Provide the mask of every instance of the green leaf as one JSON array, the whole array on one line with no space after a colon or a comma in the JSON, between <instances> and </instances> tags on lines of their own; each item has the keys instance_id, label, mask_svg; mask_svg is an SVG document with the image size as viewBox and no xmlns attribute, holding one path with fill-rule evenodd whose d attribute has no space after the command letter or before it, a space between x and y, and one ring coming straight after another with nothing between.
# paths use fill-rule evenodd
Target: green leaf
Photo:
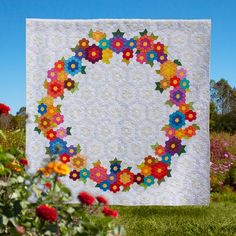
<instances>
[{"instance_id":1,"label":"green leaf","mask_svg":"<svg viewBox=\"0 0 236 236\"><path fill-rule=\"evenodd\" d=\"M125 59L124 57L122 60L122 62L123 62L127 64L127 66L130 62L130 61Z\"/></svg>"},{"instance_id":2,"label":"green leaf","mask_svg":"<svg viewBox=\"0 0 236 236\"><path fill-rule=\"evenodd\" d=\"M142 51L139 50L135 50L137 51L134 53L138 54Z\"/></svg>"},{"instance_id":3,"label":"green leaf","mask_svg":"<svg viewBox=\"0 0 236 236\"><path fill-rule=\"evenodd\" d=\"M63 57L62 56L61 61L65 62L66 59Z\"/></svg>"},{"instance_id":4,"label":"green leaf","mask_svg":"<svg viewBox=\"0 0 236 236\"><path fill-rule=\"evenodd\" d=\"M79 143L77 146L77 153L80 153L81 151L81 147Z\"/></svg>"},{"instance_id":5,"label":"green leaf","mask_svg":"<svg viewBox=\"0 0 236 236\"><path fill-rule=\"evenodd\" d=\"M162 127L161 131L165 131L168 127L169 129L169 125L166 125Z\"/></svg>"},{"instance_id":6,"label":"green leaf","mask_svg":"<svg viewBox=\"0 0 236 236\"><path fill-rule=\"evenodd\" d=\"M34 130L35 131L39 133L40 135L41 131L38 127L35 127Z\"/></svg>"},{"instance_id":7,"label":"green leaf","mask_svg":"<svg viewBox=\"0 0 236 236\"><path fill-rule=\"evenodd\" d=\"M60 97L62 101L64 99L64 95L62 95Z\"/></svg>"},{"instance_id":8,"label":"green leaf","mask_svg":"<svg viewBox=\"0 0 236 236\"><path fill-rule=\"evenodd\" d=\"M195 104L193 102L189 102L188 105L190 110L194 109L193 108L193 104Z\"/></svg>"},{"instance_id":9,"label":"green leaf","mask_svg":"<svg viewBox=\"0 0 236 236\"><path fill-rule=\"evenodd\" d=\"M186 145L181 145L181 148L179 152L178 151L178 156L179 156L184 153L186 153L185 149Z\"/></svg>"},{"instance_id":10,"label":"green leaf","mask_svg":"<svg viewBox=\"0 0 236 236\"><path fill-rule=\"evenodd\" d=\"M155 90L157 90L162 93L164 90L164 89L160 87L160 82L155 82L156 86Z\"/></svg>"},{"instance_id":11,"label":"green leaf","mask_svg":"<svg viewBox=\"0 0 236 236\"><path fill-rule=\"evenodd\" d=\"M151 146L151 147L154 151L158 146L160 144L157 143L152 145Z\"/></svg>"},{"instance_id":12,"label":"green leaf","mask_svg":"<svg viewBox=\"0 0 236 236\"><path fill-rule=\"evenodd\" d=\"M146 28L143 32L139 32L140 35L143 36L147 34L148 32Z\"/></svg>"},{"instance_id":13,"label":"green leaf","mask_svg":"<svg viewBox=\"0 0 236 236\"><path fill-rule=\"evenodd\" d=\"M93 30L91 28L88 34L88 35L91 39L93 35Z\"/></svg>"},{"instance_id":14,"label":"green leaf","mask_svg":"<svg viewBox=\"0 0 236 236\"><path fill-rule=\"evenodd\" d=\"M141 186L145 189L147 189L148 186L143 183L141 183L140 186Z\"/></svg>"},{"instance_id":15,"label":"green leaf","mask_svg":"<svg viewBox=\"0 0 236 236\"><path fill-rule=\"evenodd\" d=\"M151 61L147 61L146 64L151 65L149 66L153 67L154 63Z\"/></svg>"},{"instance_id":16,"label":"green leaf","mask_svg":"<svg viewBox=\"0 0 236 236\"><path fill-rule=\"evenodd\" d=\"M73 127L67 127L66 129L67 135L71 135L71 128Z\"/></svg>"},{"instance_id":17,"label":"green leaf","mask_svg":"<svg viewBox=\"0 0 236 236\"><path fill-rule=\"evenodd\" d=\"M51 155L50 148L48 147L44 148L46 149L46 153L47 155Z\"/></svg>"},{"instance_id":18,"label":"green leaf","mask_svg":"<svg viewBox=\"0 0 236 236\"><path fill-rule=\"evenodd\" d=\"M169 100L168 99L165 103L165 104L170 106L171 108L173 105L173 103Z\"/></svg>"},{"instance_id":19,"label":"green leaf","mask_svg":"<svg viewBox=\"0 0 236 236\"><path fill-rule=\"evenodd\" d=\"M155 40L158 39L158 36L153 34L152 32L150 36Z\"/></svg>"},{"instance_id":20,"label":"green leaf","mask_svg":"<svg viewBox=\"0 0 236 236\"><path fill-rule=\"evenodd\" d=\"M6 139L6 137L3 131L1 129L0 131L0 137L2 137L5 141Z\"/></svg>"},{"instance_id":21,"label":"green leaf","mask_svg":"<svg viewBox=\"0 0 236 236\"><path fill-rule=\"evenodd\" d=\"M158 74L160 74L160 70L156 70L154 71Z\"/></svg>"},{"instance_id":22,"label":"green leaf","mask_svg":"<svg viewBox=\"0 0 236 236\"><path fill-rule=\"evenodd\" d=\"M175 58L174 63L180 66L182 66L181 62L177 59L176 60Z\"/></svg>"},{"instance_id":23,"label":"green leaf","mask_svg":"<svg viewBox=\"0 0 236 236\"><path fill-rule=\"evenodd\" d=\"M171 170L169 168L168 171L167 177L171 177Z\"/></svg>"},{"instance_id":24,"label":"green leaf","mask_svg":"<svg viewBox=\"0 0 236 236\"><path fill-rule=\"evenodd\" d=\"M86 70L85 72L86 66L82 66L81 68L81 72L82 74L86 74Z\"/></svg>"},{"instance_id":25,"label":"green leaf","mask_svg":"<svg viewBox=\"0 0 236 236\"><path fill-rule=\"evenodd\" d=\"M121 191L123 192L126 192L130 190L130 186L125 188Z\"/></svg>"},{"instance_id":26,"label":"green leaf","mask_svg":"<svg viewBox=\"0 0 236 236\"><path fill-rule=\"evenodd\" d=\"M196 130L200 130L200 127L196 124L192 124L192 127L196 129Z\"/></svg>"},{"instance_id":27,"label":"green leaf","mask_svg":"<svg viewBox=\"0 0 236 236\"><path fill-rule=\"evenodd\" d=\"M125 169L128 169L129 171L133 168L132 167L128 167Z\"/></svg>"},{"instance_id":28,"label":"green leaf","mask_svg":"<svg viewBox=\"0 0 236 236\"><path fill-rule=\"evenodd\" d=\"M110 161L110 164L121 164L123 162L121 161L116 158L114 160Z\"/></svg>"},{"instance_id":29,"label":"green leaf","mask_svg":"<svg viewBox=\"0 0 236 236\"><path fill-rule=\"evenodd\" d=\"M112 32L113 36L116 37L123 37L124 33L123 31L122 33L119 29L115 32Z\"/></svg>"}]
</instances>

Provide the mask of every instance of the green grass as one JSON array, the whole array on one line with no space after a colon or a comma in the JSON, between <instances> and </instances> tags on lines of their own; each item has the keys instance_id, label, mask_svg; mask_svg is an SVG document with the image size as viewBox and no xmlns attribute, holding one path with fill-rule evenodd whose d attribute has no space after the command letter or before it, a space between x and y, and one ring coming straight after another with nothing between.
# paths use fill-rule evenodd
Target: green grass
<instances>
[{"instance_id":1,"label":"green grass","mask_svg":"<svg viewBox=\"0 0 236 236\"><path fill-rule=\"evenodd\" d=\"M236 195L234 194L229 198L227 195L227 199L220 199L221 202L213 202L208 206L197 206L171 207L149 206L128 207L120 206L113 207L118 210L120 214L119 221L125 228L128 236L159 236L164 235L168 236L175 235L175 236L182 235L218 235L216 236L225 235L229 236L232 235L236 235ZM223 203L222 200L226 200Z\"/></svg>"}]
</instances>

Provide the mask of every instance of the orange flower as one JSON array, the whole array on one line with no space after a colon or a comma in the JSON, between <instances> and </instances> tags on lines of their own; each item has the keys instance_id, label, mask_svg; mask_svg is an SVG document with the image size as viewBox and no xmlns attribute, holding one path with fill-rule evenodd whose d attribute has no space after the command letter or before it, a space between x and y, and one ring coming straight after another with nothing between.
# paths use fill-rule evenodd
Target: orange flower
<instances>
[{"instance_id":1,"label":"orange flower","mask_svg":"<svg viewBox=\"0 0 236 236\"><path fill-rule=\"evenodd\" d=\"M100 31L95 31L93 32L92 33L92 38L97 42L106 37L106 34Z\"/></svg>"},{"instance_id":2,"label":"orange flower","mask_svg":"<svg viewBox=\"0 0 236 236\"><path fill-rule=\"evenodd\" d=\"M196 135L196 129L194 127L190 126L188 127L184 130L184 134L188 137L192 137L192 136Z\"/></svg>"},{"instance_id":3,"label":"orange flower","mask_svg":"<svg viewBox=\"0 0 236 236\"><path fill-rule=\"evenodd\" d=\"M173 62L169 60L160 65L160 75L169 80L170 79L176 75L177 71L177 65Z\"/></svg>"},{"instance_id":4,"label":"orange flower","mask_svg":"<svg viewBox=\"0 0 236 236\"><path fill-rule=\"evenodd\" d=\"M80 48L85 49L89 46L89 41L87 39L83 38L80 40L79 40L78 44Z\"/></svg>"},{"instance_id":5,"label":"orange flower","mask_svg":"<svg viewBox=\"0 0 236 236\"><path fill-rule=\"evenodd\" d=\"M158 156L161 156L165 154L165 149L162 145L158 145L155 150L155 154Z\"/></svg>"},{"instance_id":6,"label":"orange flower","mask_svg":"<svg viewBox=\"0 0 236 236\"><path fill-rule=\"evenodd\" d=\"M189 108L187 104L183 103L184 104L180 104L179 109L179 111L185 114L185 113L189 111Z\"/></svg>"},{"instance_id":7,"label":"orange flower","mask_svg":"<svg viewBox=\"0 0 236 236\"><path fill-rule=\"evenodd\" d=\"M146 166L147 165L153 165L155 162L155 158L150 155L144 158Z\"/></svg>"},{"instance_id":8,"label":"orange flower","mask_svg":"<svg viewBox=\"0 0 236 236\"><path fill-rule=\"evenodd\" d=\"M38 118L40 119L39 120L38 127L41 131L45 133L46 132L50 129L52 128L52 124L50 120L50 119L47 118L43 116Z\"/></svg>"},{"instance_id":9,"label":"orange flower","mask_svg":"<svg viewBox=\"0 0 236 236\"><path fill-rule=\"evenodd\" d=\"M151 174L151 170L152 170L150 166L147 165L143 165L141 168L141 174L145 176L147 176Z\"/></svg>"},{"instance_id":10,"label":"orange flower","mask_svg":"<svg viewBox=\"0 0 236 236\"><path fill-rule=\"evenodd\" d=\"M160 87L165 90L166 89L170 87L170 83L168 79L162 79L160 82Z\"/></svg>"}]
</instances>

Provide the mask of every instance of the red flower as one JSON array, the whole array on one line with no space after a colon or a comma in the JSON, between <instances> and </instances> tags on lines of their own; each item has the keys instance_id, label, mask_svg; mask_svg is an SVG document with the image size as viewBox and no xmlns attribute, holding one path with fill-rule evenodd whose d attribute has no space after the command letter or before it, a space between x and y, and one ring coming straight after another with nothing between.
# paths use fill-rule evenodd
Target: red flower
<instances>
[{"instance_id":1,"label":"red flower","mask_svg":"<svg viewBox=\"0 0 236 236\"><path fill-rule=\"evenodd\" d=\"M10 110L10 109L11 108L6 105L1 103L0 104L0 116L1 114L8 115Z\"/></svg>"},{"instance_id":2,"label":"red flower","mask_svg":"<svg viewBox=\"0 0 236 236\"><path fill-rule=\"evenodd\" d=\"M164 44L163 44L159 42L153 45L153 50L160 54L162 54L164 50Z\"/></svg>"},{"instance_id":3,"label":"red flower","mask_svg":"<svg viewBox=\"0 0 236 236\"><path fill-rule=\"evenodd\" d=\"M171 78L170 81L170 85L174 87L175 87L179 86L180 82L180 79L177 77L175 76Z\"/></svg>"},{"instance_id":4,"label":"red flower","mask_svg":"<svg viewBox=\"0 0 236 236\"><path fill-rule=\"evenodd\" d=\"M120 186L117 182L115 183L110 185L110 191L113 191L111 192L115 193L120 191Z\"/></svg>"},{"instance_id":5,"label":"red flower","mask_svg":"<svg viewBox=\"0 0 236 236\"><path fill-rule=\"evenodd\" d=\"M58 80L55 80L51 81L48 85L48 89L47 94L52 97L55 98L59 97L59 96L63 95L64 91L64 83Z\"/></svg>"},{"instance_id":6,"label":"red flower","mask_svg":"<svg viewBox=\"0 0 236 236\"><path fill-rule=\"evenodd\" d=\"M158 163L154 164L152 168L152 172L151 172L153 177L157 178L159 180L163 179L168 173L168 165L160 161Z\"/></svg>"},{"instance_id":7,"label":"red flower","mask_svg":"<svg viewBox=\"0 0 236 236\"><path fill-rule=\"evenodd\" d=\"M46 205L41 205L36 208L36 213L38 217L46 221L52 222L56 221L58 216L57 213L56 209L52 207L50 207Z\"/></svg>"},{"instance_id":8,"label":"red flower","mask_svg":"<svg viewBox=\"0 0 236 236\"><path fill-rule=\"evenodd\" d=\"M93 196L86 192L81 192L78 196L78 198L82 204L84 204L88 206L91 206L95 201L96 200Z\"/></svg>"},{"instance_id":9,"label":"red flower","mask_svg":"<svg viewBox=\"0 0 236 236\"><path fill-rule=\"evenodd\" d=\"M139 184L143 183L144 179L144 175L143 175L139 173L134 176L134 181L138 184Z\"/></svg>"},{"instance_id":10,"label":"red flower","mask_svg":"<svg viewBox=\"0 0 236 236\"><path fill-rule=\"evenodd\" d=\"M27 166L29 163L27 159L25 158L21 158L19 162L20 162L21 165Z\"/></svg>"},{"instance_id":11,"label":"red flower","mask_svg":"<svg viewBox=\"0 0 236 236\"><path fill-rule=\"evenodd\" d=\"M130 186L134 181L134 175L130 170L126 169L125 169L121 171L117 174L117 182L125 188Z\"/></svg>"},{"instance_id":12,"label":"red flower","mask_svg":"<svg viewBox=\"0 0 236 236\"><path fill-rule=\"evenodd\" d=\"M196 112L194 112L191 110L189 110L189 111L185 113L186 118L188 121L192 121L196 119Z\"/></svg>"},{"instance_id":13,"label":"red flower","mask_svg":"<svg viewBox=\"0 0 236 236\"><path fill-rule=\"evenodd\" d=\"M55 131L51 129L47 131L46 134L46 138L50 140L51 141L55 139L56 137L56 131Z\"/></svg>"},{"instance_id":14,"label":"red flower","mask_svg":"<svg viewBox=\"0 0 236 236\"><path fill-rule=\"evenodd\" d=\"M118 216L118 212L115 210L111 210L109 207L105 206L102 211L105 216L114 217L112 218L117 218Z\"/></svg>"},{"instance_id":15,"label":"red flower","mask_svg":"<svg viewBox=\"0 0 236 236\"><path fill-rule=\"evenodd\" d=\"M96 198L98 202L104 204L104 205L108 205L108 201L105 197L101 196L97 196Z\"/></svg>"},{"instance_id":16,"label":"red flower","mask_svg":"<svg viewBox=\"0 0 236 236\"><path fill-rule=\"evenodd\" d=\"M70 161L70 155L66 154L68 153L64 153L60 155L60 161L64 163L66 163Z\"/></svg>"},{"instance_id":17,"label":"red flower","mask_svg":"<svg viewBox=\"0 0 236 236\"><path fill-rule=\"evenodd\" d=\"M128 48L124 50L123 53L123 58L127 60L130 60L128 59L133 58L133 50L132 50Z\"/></svg>"},{"instance_id":18,"label":"red flower","mask_svg":"<svg viewBox=\"0 0 236 236\"><path fill-rule=\"evenodd\" d=\"M58 61L54 64L55 69L59 72L63 71L64 69L64 62L60 60Z\"/></svg>"},{"instance_id":19,"label":"red flower","mask_svg":"<svg viewBox=\"0 0 236 236\"><path fill-rule=\"evenodd\" d=\"M47 182L43 185L47 188L50 189L52 185L50 182Z\"/></svg>"},{"instance_id":20,"label":"red flower","mask_svg":"<svg viewBox=\"0 0 236 236\"><path fill-rule=\"evenodd\" d=\"M86 48L86 55L85 59L93 63L93 64L97 62L102 59L102 49L96 45L94 44Z\"/></svg>"}]
</instances>

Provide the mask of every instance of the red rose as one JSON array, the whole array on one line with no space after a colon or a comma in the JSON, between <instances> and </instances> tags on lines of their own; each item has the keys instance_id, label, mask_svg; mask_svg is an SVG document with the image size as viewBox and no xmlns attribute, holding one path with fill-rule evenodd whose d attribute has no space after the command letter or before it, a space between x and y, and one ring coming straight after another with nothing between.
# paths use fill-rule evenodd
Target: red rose
<instances>
[{"instance_id":1,"label":"red rose","mask_svg":"<svg viewBox=\"0 0 236 236\"><path fill-rule=\"evenodd\" d=\"M0 116L1 114L8 115L10 110L10 109L11 108L6 105L1 103L0 104Z\"/></svg>"},{"instance_id":2,"label":"red rose","mask_svg":"<svg viewBox=\"0 0 236 236\"><path fill-rule=\"evenodd\" d=\"M123 58L127 60L128 60L133 57L133 50L132 50L128 48L124 50L123 53Z\"/></svg>"},{"instance_id":3,"label":"red rose","mask_svg":"<svg viewBox=\"0 0 236 236\"><path fill-rule=\"evenodd\" d=\"M51 129L47 131L46 134L46 138L50 140L50 141L54 140L57 136L55 135L57 135L56 131L55 131L52 129Z\"/></svg>"},{"instance_id":4,"label":"red rose","mask_svg":"<svg viewBox=\"0 0 236 236\"><path fill-rule=\"evenodd\" d=\"M50 207L46 205L41 205L36 208L36 213L38 217L46 221L52 222L56 221L58 216L57 213L56 209L52 207Z\"/></svg>"},{"instance_id":5,"label":"red rose","mask_svg":"<svg viewBox=\"0 0 236 236\"><path fill-rule=\"evenodd\" d=\"M98 202L104 204L104 205L108 205L108 201L105 197L101 196L97 196L96 198Z\"/></svg>"},{"instance_id":6,"label":"red rose","mask_svg":"<svg viewBox=\"0 0 236 236\"><path fill-rule=\"evenodd\" d=\"M19 162L20 162L21 165L27 166L29 163L27 159L25 158L21 158Z\"/></svg>"},{"instance_id":7,"label":"red rose","mask_svg":"<svg viewBox=\"0 0 236 236\"><path fill-rule=\"evenodd\" d=\"M152 168L152 172L151 172L153 177L157 178L159 180L163 179L168 173L168 165L164 163L159 161L158 163L154 164Z\"/></svg>"},{"instance_id":8,"label":"red rose","mask_svg":"<svg viewBox=\"0 0 236 236\"><path fill-rule=\"evenodd\" d=\"M185 113L186 118L188 121L192 121L196 119L196 112L194 112L191 110L189 110L189 111Z\"/></svg>"},{"instance_id":9,"label":"red rose","mask_svg":"<svg viewBox=\"0 0 236 236\"><path fill-rule=\"evenodd\" d=\"M47 182L43 185L47 188L50 189L52 185L50 182Z\"/></svg>"},{"instance_id":10,"label":"red rose","mask_svg":"<svg viewBox=\"0 0 236 236\"><path fill-rule=\"evenodd\" d=\"M109 207L105 206L102 211L105 216L114 217L112 218L117 218L118 216L118 212L115 210L111 210Z\"/></svg>"},{"instance_id":11,"label":"red rose","mask_svg":"<svg viewBox=\"0 0 236 236\"><path fill-rule=\"evenodd\" d=\"M86 192L81 192L78 196L78 198L82 204L84 204L88 206L91 206L95 201L96 200L93 196Z\"/></svg>"}]
</instances>

